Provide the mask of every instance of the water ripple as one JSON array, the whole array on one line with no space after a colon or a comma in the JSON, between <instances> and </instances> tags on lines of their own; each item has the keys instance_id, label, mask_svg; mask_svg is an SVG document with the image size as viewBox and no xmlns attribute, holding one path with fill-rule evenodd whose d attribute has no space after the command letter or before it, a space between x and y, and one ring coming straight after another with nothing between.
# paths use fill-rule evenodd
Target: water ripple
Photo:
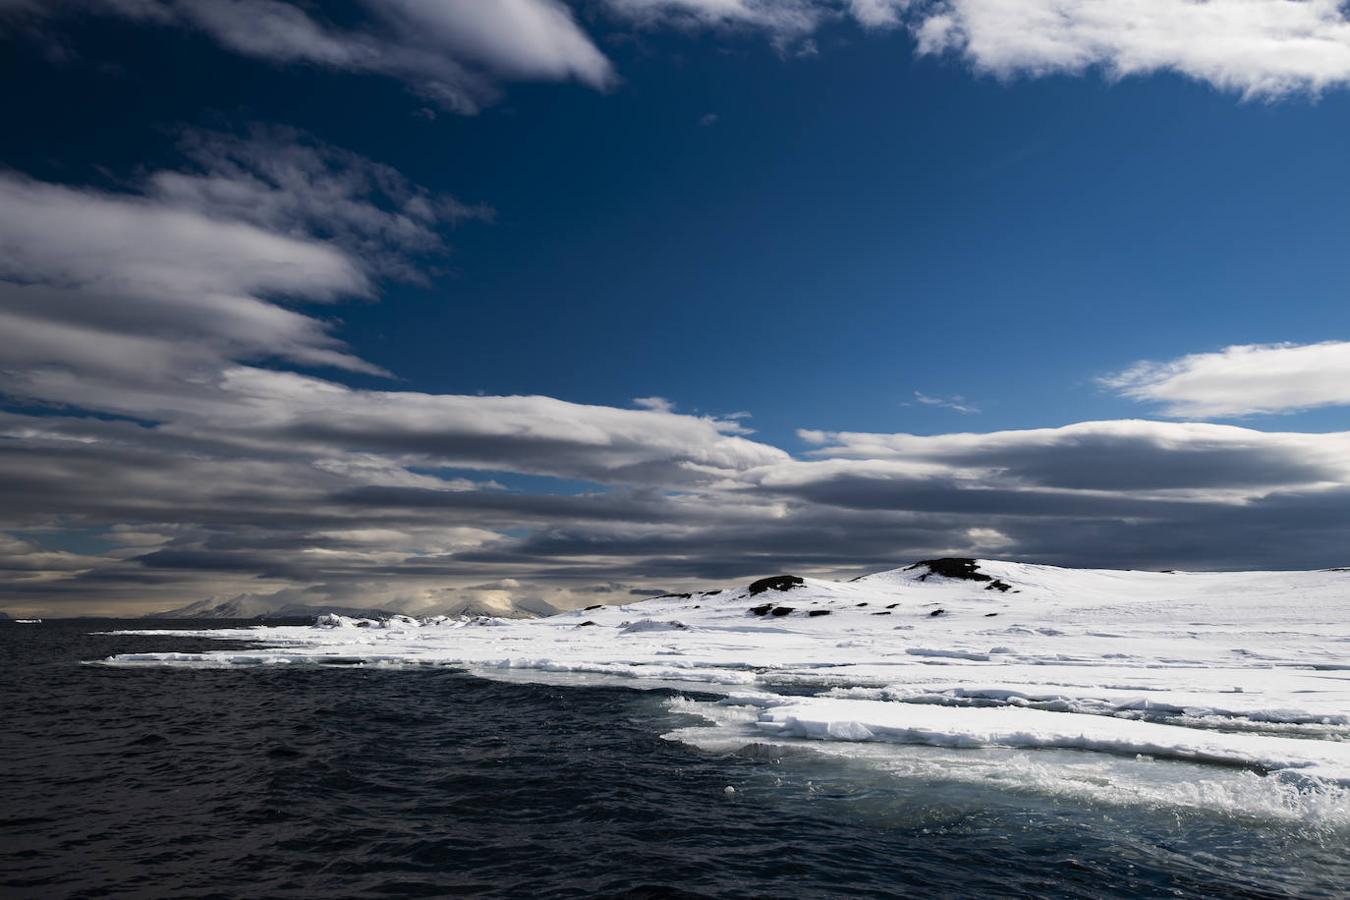
<instances>
[{"instance_id":1,"label":"water ripple","mask_svg":"<svg viewBox=\"0 0 1350 900\"><path fill-rule=\"evenodd\" d=\"M1032 896L1334 896L1350 879L1346 847L1273 828L1031 799L978 785L889 780L818 755L752 747L710 754L659 736L696 723L659 692L499 683L447 671L387 671L371 668L233 671L124 669L83 666L78 661L147 649L220 649L218 641L87 634L88 624L55 623L32 629L0 628L0 664L6 680L0 747L0 887L5 897L303 897L476 896L483 897Z\"/></svg>"}]
</instances>

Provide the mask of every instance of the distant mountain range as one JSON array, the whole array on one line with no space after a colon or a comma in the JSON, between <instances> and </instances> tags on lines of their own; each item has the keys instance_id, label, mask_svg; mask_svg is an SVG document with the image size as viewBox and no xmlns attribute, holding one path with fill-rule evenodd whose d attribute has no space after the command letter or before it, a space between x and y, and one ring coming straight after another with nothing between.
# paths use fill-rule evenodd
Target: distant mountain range
<instances>
[{"instance_id":1,"label":"distant mountain range","mask_svg":"<svg viewBox=\"0 0 1350 900\"><path fill-rule=\"evenodd\" d=\"M237 619L312 618L326 613L356 618L382 619L394 615L394 611L372 608L357 608L327 605L308 605L291 602L280 602L264 596L246 595L222 601L217 598L208 598L174 609L148 614L146 618ZM545 602L537 600L525 600L510 606L499 607L467 601L437 609L434 614L456 616L490 616L512 618L537 618L556 614L558 610Z\"/></svg>"},{"instance_id":2,"label":"distant mountain range","mask_svg":"<svg viewBox=\"0 0 1350 900\"><path fill-rule=\"evenodd\" d=\"M353 608L333 606L310 606L292 602L280 603L269 598L247 595L222 601L217 598L207 598L175 609L147 614L147 618L249 619L256 618L305 618L329 613L353 617L374 618L388 617L391 613L385 610Z\"/></svg>"}]
</instances>

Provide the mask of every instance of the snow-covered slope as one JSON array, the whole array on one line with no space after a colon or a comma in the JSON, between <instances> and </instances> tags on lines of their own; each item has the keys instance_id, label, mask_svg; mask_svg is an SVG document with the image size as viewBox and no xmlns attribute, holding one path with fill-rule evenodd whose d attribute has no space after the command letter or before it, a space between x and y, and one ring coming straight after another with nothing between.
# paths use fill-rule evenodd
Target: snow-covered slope
<instances>
[{"instance_id":1,"label":"snow-covered slope","mask_svg":"<svg viewBox=\"0 0 1350 900\"><path fill-rule=\"evenodd\" d=\"M516 619L531 619L555 615L560 611L544 600L537 598L511 598L499 604L476 600L468 600L439 607L437 615L452 617L496 617Z\"/></svg>"},{"instance_id":2,"label":"snow-covered slope","mask_svg":"<svg viewBox=\"0 0 1350 900\"><path fill-rule=\"evenodd\" d=\"M595 607L533 621L457 620L428 624L403 619L364 629L342 619L332 626L217 631L212 636L261 640L268 649L203 654L145 653L120 656L110 662L188 665L293 664L359 660L390 665L458 665L489 675L586 682L616 678L637 686L672 685L724 698L676 702L714 724L678 735L712 747L722 741L794 743L862 756L899 748L928 748L961 749L1024 753L1022 766L1054 764L1058 781L1076 765L1096 766L1093 784L1162 758L1228 764L1229 779L1280 773L1270 784L1350 785L1350 572L1168 573L1070 569L996 561L940 560L842 583L785 577L715 592L662 597L622 606ZM1011 772L1006 759L990 778ZM1350 823L1350 803L1338 807ZM1097 752L1065 757L1064 750Z\"/></svg>"}]
</instances>

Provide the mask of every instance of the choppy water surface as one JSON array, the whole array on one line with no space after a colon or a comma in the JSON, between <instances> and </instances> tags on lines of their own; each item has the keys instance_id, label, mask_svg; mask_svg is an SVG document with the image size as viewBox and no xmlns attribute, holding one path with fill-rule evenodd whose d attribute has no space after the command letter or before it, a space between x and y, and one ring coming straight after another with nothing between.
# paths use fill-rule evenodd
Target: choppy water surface
<instances>
[{"instance_id":1,"label":"choppy water surface","mask_svg":"<svg viewBox=\"0 0 1350 900\"><path fill-rule=\"evenodd\" d=\"M662 739L661 734L701 725L669 693L493 682L445 670L401 671L361 667L241 670L122 668L80 665L116 653L155 649L219 649L220 643L194 639L89 634L111 623L60 622L0 628L0 893L6 897L119 896L211 897L410 896L1204 896L1346 896L1350 878L1350 832L1331 819L1313 823L1215 809L1094 803L1083 795L1009 791L1005 779L943 779L932 766L896 774L866 763L760 746L715 753Z\"/></svg>"}]
</instances>

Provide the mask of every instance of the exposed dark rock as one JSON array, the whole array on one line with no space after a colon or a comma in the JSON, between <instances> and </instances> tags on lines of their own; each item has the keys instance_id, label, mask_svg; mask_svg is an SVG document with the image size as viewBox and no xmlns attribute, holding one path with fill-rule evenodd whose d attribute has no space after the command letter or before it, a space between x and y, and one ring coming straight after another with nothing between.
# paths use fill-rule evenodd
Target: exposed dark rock
<instances>
[{"instance_id":1,"label":"exposed dark rock","mask_svg":"<svg viewBox=\"0 0 1350 900\"><path fill-rule=\"evenodd\" d=\"M807 612L808 617L826 616L831 614L831 610L811 610Z\"/></svg>"},{"instance_id":2,"label":"exposed dark rock","mask_svg":"<svg viewBox=\"0 0 1350 900\"><path fill-rule=\"evenodd\" d=\"M864 603L860 603L857 605L861 606L865 606L868 604Z\"/></svg>"},{"instance_id":3,"label":"exposed dark rock","mask_svg":"<svg viewBox=\"0 0 1350 900\"><path fill-rule=\"evenodd\" d=\"M757 616L766 616L774 608L774 604L764 604L759 606L751 607L748 611Z\"/></svg>"},{"instance_id":4,"label":"exposed dark rock","mask_svg":"<svg viewBox=\"0 0 1350 900\"><path fill-rule=\"evenodd\" d=\"M595 626L596 624L594 621L588 620L587 621L580 623L576 626L578 628L590 626Z\"/></svg>"},{"instance_id":5,"label":"exposed dark rock","mask_svg":"<svg viewBox=\"0 0 1350 900\"><path fill-rule=\"evenodd\" d=\"M893 614L889 611L881 611L872 613L872 615L877 616L888 616Z\"/></svg>"},{"instance_id":6,"label":"exposed dark rock","mask_svg":"<svg viewBox=\"0 0 1350 900\"><path fill-rule=\"evenodd\" d=\"M985 617L994 617L998 615L998 613L996 612L985 613Z\"/></svg>"},{"instance_id":7,"label":"exposed dark rock","mask_svg":"<svg viewBox=\"0 0 1350 900\"><path fill-rule=\"evenodd\" d=\"M887 606L886 609L894 609L900 605L897 603L892 603Z\"/></svg>"},{"instance_id":8,"label":"exposed dark rock","mask_svg":"<svg viewBox=\"0 0 1350 900\"><path fill-rule=\"evenodd\" d=\"M794 611L794 608L782 606L774 608L771 612L773 616L779 617L788 615Z\"/></svg>"},{"instance_id":9,"label":"exposed dark rock","mask_svg":"<svg viewBox=\"0 0 1350 900\"><path fill-rule=\"evenodd\" d=\"M790 575L780 575L761 579L751 583L748 588L751 595L756 595L769 590L780 591L786 591L804 584L804 579L798 576Z\"/></svg>"},{"instance_id":10,"label":"exposed dark rock","mask_svg":"<svg viewBox=\"0 0 1350 900\"><path fill-rule=\"evenodd\" d=\"M934 610L929 613L930 617L936 617L941 616L945 614L945 609L940 608Z\"/></svg>"},{"instance_id":11,"label":"exposed dark rock","mask_svg":"<svg viewBox=\"0 0 1350 900\"><path fill-rule=\"evenodd\" d=\"M1011 589L1011 585L998 579L996 579L986 586L985 590L997 590L1001 592L1007 592Z\"/></svg>"},{"instance_id":12,"label":"exposed dark rock","mask_svg":"<svg viewBox=\"0 0 1350 900\"><path fill-rule=\"evenodd\" d=\"M589 611L598 609L603 608L604 604L597 604L591 606L585 607L583 611Z\"/></svg>"},{"instance_id":13,"label":"exposed dark rock","mask_svg":"<svg viewBox=\"0 0 1350 900\"><path fill-rule=\"evenodd\" d=\"M703 592L705 596L713 596L722 593L722 589L717 589L709 591Z\"/></svg>"},{"instance_id":14,"label":"exposed dark rock","mask_svg":"<svg viewBox=\"0 0 1350 900\"><path fill-rule=\"evenodd\" d=\"M979 571L976 560L968 558L942 558L938 559L922 561L907 568L907 572L925 565L929 570L919 577L918 581L924 581L932 575L955 579L982 582L987 582L995 580L990 576Z\"/></svg>"}]
</instances>

